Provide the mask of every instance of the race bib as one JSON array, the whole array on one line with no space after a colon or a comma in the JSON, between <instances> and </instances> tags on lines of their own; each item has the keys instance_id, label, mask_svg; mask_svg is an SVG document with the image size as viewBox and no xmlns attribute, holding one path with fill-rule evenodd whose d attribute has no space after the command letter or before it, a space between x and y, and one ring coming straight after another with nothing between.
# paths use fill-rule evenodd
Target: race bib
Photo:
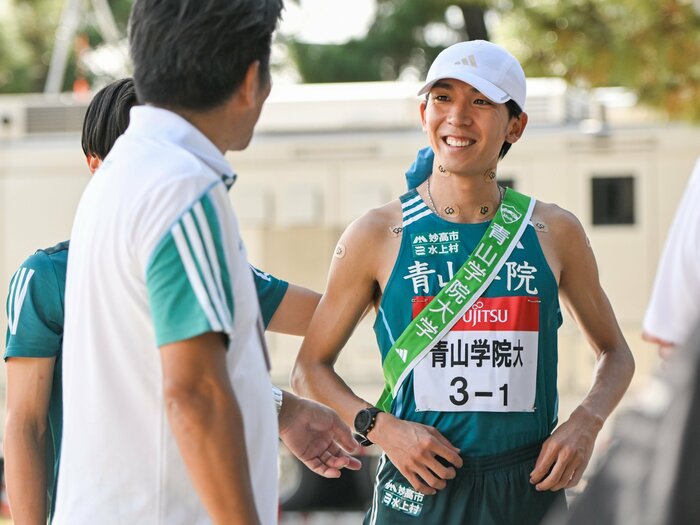
<instances>
[{"instance_id":1,"label":"race bib","mask_svg":"<svg viewBox=\"0 0 700 525\"><path fill-rule=\"evenodd\" d=\"M511 412L534 411L538 354L539 300L536 296L519 296L515 297L481 298L458 321L447 335L434 346L431 350L414 368L414 393L417 410L449 412L462 411ZM432 297L415 297L413 304L414 317L431 301Z\"/></svg>"}]
</instances>

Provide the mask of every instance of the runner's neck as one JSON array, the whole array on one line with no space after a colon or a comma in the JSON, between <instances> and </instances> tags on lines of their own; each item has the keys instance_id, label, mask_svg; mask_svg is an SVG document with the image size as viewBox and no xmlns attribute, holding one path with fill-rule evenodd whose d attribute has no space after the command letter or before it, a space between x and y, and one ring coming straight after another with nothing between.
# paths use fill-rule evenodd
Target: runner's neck
<instances>
[{"instance_id":1,"label":"runner's neck","mask_svg":"<svg viewBox=\"0 0 700 525\"><path fill-rule=\"evenodd\" d=\"M479 180L451 175L447 176L439 174L433 175L418 189L421 196L432 211L441 218L450 222L465 223L480 223L492 219L503 197L503 189L498 186L496 179L485 176Z\"/></svg>"}]
</instances>

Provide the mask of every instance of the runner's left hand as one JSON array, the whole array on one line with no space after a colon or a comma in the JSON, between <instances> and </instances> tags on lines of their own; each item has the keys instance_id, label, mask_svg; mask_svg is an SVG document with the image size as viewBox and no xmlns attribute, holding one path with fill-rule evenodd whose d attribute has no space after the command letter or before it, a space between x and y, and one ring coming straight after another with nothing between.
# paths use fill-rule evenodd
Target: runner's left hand
<instances>
[{"instance_id":1,"label":"runner's left hand","mask_svg":"<svg viewBox=\"0 0 700 525\"><path fill-rule=\"evenodd\" d=\"M530 475L530 482L535 485L538 491L554 491L575 486L580 481L590 459L596 438L602 426L602 421L580 405L574 411L566 422L559 426L544 443L533 470Z\"/></svg>"},{"instance_id":2,"label":"runner's left hand","mask_svg":"<svg viewBox=\"0 0 700 525\"><path fill-rule=\"evenodd\" d=\"M359 447L349 428L332 409L313 401L284 392L283 404L279 419L280 437L290 451L312 471L327 478L338 478L341 474L341 469L360 470L361 462L349 454L357 451Z\"/></svg>"}]
</instances>

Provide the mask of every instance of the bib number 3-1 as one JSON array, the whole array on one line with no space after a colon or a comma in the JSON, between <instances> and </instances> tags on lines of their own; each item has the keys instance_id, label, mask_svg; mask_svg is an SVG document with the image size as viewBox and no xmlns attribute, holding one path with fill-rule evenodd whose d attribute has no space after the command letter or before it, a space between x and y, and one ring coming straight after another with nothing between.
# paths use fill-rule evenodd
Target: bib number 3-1
<instances>
[{"instance_id":1,"label":"bib number 3-1","mask_svg":"<svg viewBox=\"0 0 700 525\"><path fill-rule=\"evenodd\" d=\"M520 332L514 340L493 338L494 332L471 333L469 339L463 339L458 332L451 332L414 368L414 392L417 411L438 411L445 412L468 411L509 412L534 410L535 400L538 345L538 332Z\"/></svg>"},{"instance_id":2,"label":"bib number 3-1","mask_svg":"<svg viewBox=\"0 0 700 525\"><path fill-rule=\"evenodd\" d=\"M534 297L515 297L484 298L474 305L414 368L414 393L417 410L450 412L463 411L515 412L534 411L537 373L538 351L539 300Z\"/></svg>"}]
</instances>

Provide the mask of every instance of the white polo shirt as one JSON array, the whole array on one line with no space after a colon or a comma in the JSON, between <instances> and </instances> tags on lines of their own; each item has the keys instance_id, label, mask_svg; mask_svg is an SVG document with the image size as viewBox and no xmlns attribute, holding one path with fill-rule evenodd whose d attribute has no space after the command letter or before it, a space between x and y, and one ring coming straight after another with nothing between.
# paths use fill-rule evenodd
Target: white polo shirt
<instances>
[{"instance_id":1,"label":"white polo shirt","mask_svg":"<svg viewBox=\"0 0 700 525\"><path fill-rule=\"evenodd\" d=\"M222 177L233 175L221 152L200 132L177 114L148 106L131 109L131 124L90 182L80 202L73 227L67 277L63 373L64 401L64 431L55 525L104 524L202 524L210 522L186 470L165 414L159 346L211 331L229 334L227 366L244 421L245 442L230 445L246 448L256 506L263 525L277 522L277 421L263 346L259 306L238 225Z\"/></svg>"},{"instance_id":2,"label":"white polo shirt","mask_svg":"<svg viewBox=\"0 0 700 525\"><path fill-rule=\"evenodd\" d=\"M688 182L667 237L664 249L660 260L650 301L645 316L643 325L645 332L671 343L680 344L686 342L700 323L700 160L699 158Z\"/></svg>"}]
</instances>

